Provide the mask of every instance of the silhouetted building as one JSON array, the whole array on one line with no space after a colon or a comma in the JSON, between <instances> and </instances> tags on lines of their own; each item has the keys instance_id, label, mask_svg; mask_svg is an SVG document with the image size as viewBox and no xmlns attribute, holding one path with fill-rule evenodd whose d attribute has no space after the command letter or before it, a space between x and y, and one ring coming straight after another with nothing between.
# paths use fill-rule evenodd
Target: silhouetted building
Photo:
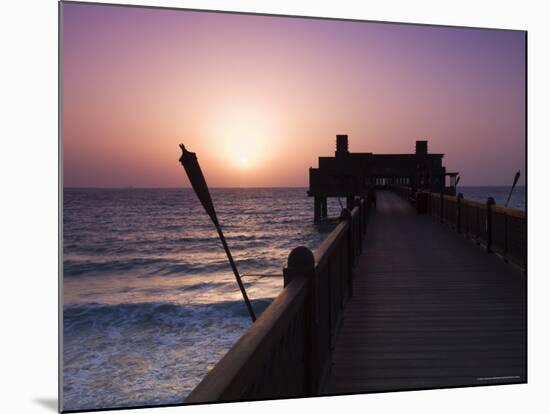
<instances>
[{"instance_id":1,"label":"silhouetted building","mask_svg":"<svg viewBox=\"0 0 550 414\"><path fill-rule=\"evenodd\" d=\"M319 157L319 168L310 168L309 186L308 195L315 197L315 220L327 216L326 197L346 197L349 206L355 196L365 196L371 188L382 188L394 185L411 187L412 191L425 190L454 194L457 173L448 173L442 163L443 154L434 154L428 153L428 141L416 141L415 154L392 154L350 153L348 149L348 135L337 135L335 157ZM449 175L449 185L446 187L446 179Z\"/></svg>"}]
</instances>

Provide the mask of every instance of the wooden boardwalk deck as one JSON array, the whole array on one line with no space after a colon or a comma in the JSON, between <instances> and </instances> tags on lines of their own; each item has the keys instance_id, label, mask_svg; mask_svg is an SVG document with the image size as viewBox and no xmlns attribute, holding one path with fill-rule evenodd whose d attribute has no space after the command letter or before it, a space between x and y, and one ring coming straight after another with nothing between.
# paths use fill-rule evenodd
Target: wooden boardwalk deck
<instances>
[{"instance_id":1,"label":"wooden boardwalk deck","mask_svg":"<svg viewBox=\"0 0 550 414\"><path fill-rule=\"evenodd\" d=\"M345 310L343 325L336 340L332 369L324 390L326 395L455 386L526 382L526 289L525 274L439 223L435 223L431 216L417 215L407 202L394 193L381 191L377 193L377 208L369 223L364 252L355 271L354 293Z\"/></svg>"}]
</instances>

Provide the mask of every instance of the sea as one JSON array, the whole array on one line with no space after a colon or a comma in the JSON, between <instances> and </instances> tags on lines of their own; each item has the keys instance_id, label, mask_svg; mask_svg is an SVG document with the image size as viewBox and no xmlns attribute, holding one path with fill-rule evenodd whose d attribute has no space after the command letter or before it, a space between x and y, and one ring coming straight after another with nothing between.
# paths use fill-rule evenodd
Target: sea
<instances>
[{"instance_id":1,"label":"sea","mask_svg":"<svg viewBox=\"0 0 550 414\"><path fill-rule=\"evenodd\" d=\"M215 229L191 189L79 189L65 188L63 196L63 409L73 410L179 404L229 349L251 324L247 310ZM306 188L243 188L239 189L212 189L211 193L219 220L256 313L260 314L283 288L282 271L290 251L301 244L315 250L334 227L337 219L313 225L313 200L307 197ZM468 199L485 202L488 196L493 196L498 204L504 204L509 192L508 187L460 187L459 191ZM510 208L525 209L525 187L517 187L511 199ZM329 217L338 217L343 200L328 199Z\"/></svg>"},{"instance_id":2,"label":"sea","mask_svg":"<svg viewBox=\"0 0 550 414\"><path fill-rule=\"evenodd\" d=\"M478 186L480 187L467 186L457 188L457 194L462 193L465 199L467 199L484 203L487 202L488 197L493 197L497 205L505 206L509 196L510 198L507 207L519 210L526 211L526 186L516 186L510 195L511 188L502 186Z\"/></svg>"}]
</instances>

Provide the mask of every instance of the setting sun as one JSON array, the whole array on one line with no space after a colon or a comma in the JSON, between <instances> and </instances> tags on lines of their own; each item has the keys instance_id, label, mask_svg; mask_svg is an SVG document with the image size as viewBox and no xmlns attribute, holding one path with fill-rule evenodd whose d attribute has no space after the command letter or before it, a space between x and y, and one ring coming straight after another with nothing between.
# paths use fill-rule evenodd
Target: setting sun
<instances>
[{"instance_id":1,"label":"setting sun","mask_svg":"<svg viewBox=\"0 0 550 414\"><path fill-rule=\"evenodd\" d=\"M241 167L245 168L249 166L249 160L247 156L245 155L241 155L239 159L239 163Z\"/></svg>"},{"instance_id":2,"label":"setting sun","mask_svg":"<svg viewBox=\"0 0 550 414\"><path fill-rule=\"evenodd\" d=\"M207 139L218 149L217 153L221 161L226 162L238 169L247 169L256 168L268 162L275 155L276 145L275 133L276 127L268 108L251 107L244 104L240 106L230 106L212 111L208 119Z\"/></svg>"}]
</instances>

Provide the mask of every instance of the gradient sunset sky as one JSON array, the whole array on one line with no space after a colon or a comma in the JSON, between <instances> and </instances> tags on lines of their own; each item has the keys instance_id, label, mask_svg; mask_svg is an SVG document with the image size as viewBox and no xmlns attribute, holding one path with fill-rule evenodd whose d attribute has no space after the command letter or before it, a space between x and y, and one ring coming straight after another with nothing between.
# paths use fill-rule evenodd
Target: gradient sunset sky
<instances>
[{"instance_id":1,"label":"gradient sunset sky","mask_svg":"<svg viewBox=\"0 0 550 414\"><path fill-rule=\"evenodd\" d=\"M351 152L413 153L415 140L428 139L430 152L445 153L444 162L449 171L461 172L461 185L509 185L518 169L525 178L525 33L519 32L245 15L63 3L63 103L64 187L178 187L190 185L178 160L180 141L197 154L209 186L308 186L308 168L317 166L317 156L334 155L336 134L348 134Z\"/></svg>"}]
</instances>

